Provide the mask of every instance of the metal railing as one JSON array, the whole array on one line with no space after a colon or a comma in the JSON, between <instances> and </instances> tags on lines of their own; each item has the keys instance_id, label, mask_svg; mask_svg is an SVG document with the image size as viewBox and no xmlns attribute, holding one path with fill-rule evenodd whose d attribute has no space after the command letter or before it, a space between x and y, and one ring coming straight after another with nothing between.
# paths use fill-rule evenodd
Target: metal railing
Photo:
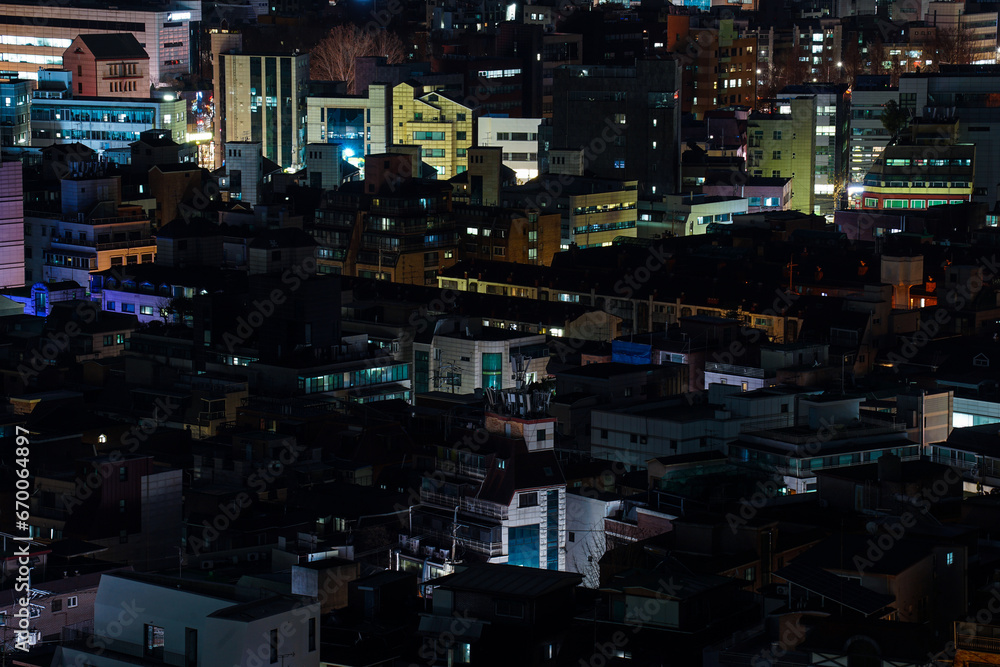
<instances>
[{"instance_id":1,"label":"metal railing","mask_svg":"<svg viewBox=\"0 0 1000 667\"><path fill-rule=\"evenodd\" d=\"M959 649L988 652L996 654L1000 653L1000 638L989 637L970 635L963 635L959 634L956 638L956 644Z\"/></svg>"}]
</instances>

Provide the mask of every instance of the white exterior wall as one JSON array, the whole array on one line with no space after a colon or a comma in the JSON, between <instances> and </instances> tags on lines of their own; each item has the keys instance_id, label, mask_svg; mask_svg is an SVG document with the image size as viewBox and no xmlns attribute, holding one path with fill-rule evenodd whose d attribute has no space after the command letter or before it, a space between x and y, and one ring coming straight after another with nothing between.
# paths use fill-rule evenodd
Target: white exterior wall
<instances>
[{"instance_id":1,"label":"white exterior wall","mask_svg":"<svg viewBox=\"0 0 1000 667\"><path fill-rule=\"evenodd\" d=\"M295 653L295 667L319 667L320 640L319 615L320 606L317 602L249 621L209 617L212 613L237 605L233 601L108 575L101 578L94 609L94 639L89 643L92 649L103 647L115 652L141 656L146 624L163 628L164 658L168 664L183 664L187 627L198 631L198 665L240 665L269 663L270 630L278 629L279 655ZM99 667L135 663L117 660L110 656L62 649L53 662L54 667L85 663ZM309 652L307 625L308 618L316 618L316 649Z\"/></svg>"},{"instance_id":2,"label":"white exterior wall","mask_svg":"<svg viewBox=\"0 0 1000 667\"><path fill-rule=\"evenodd\" d=\"M514 527L539 525L539 569L546 569L548 528L547 527L547 492L553 489L559 493L559 516L557 533L558 571L566 571L566 535L567 501L565 486L550 486L533 489L520 489L515 493L508 510L508 519L502 522L503 553L507 555L493 559L489 562L507 563L509 556L509 530ZM519 495L526 492L538 492L538 502L537 506L519 508Z\"/></svg>"},{"instance_id":3,"label":"white exterior wall","mask_svg":"<svg viewBox=\"0 0 1000 667\"><path fill-rule=\"evenodd\" d=\"M538 345L545 344L546 335L532 335L521 339L493 341L459 338L452 336L434 336L429 355L429 365L430 389L444 391L457 394L473 394L476 387L482 387L482 354L498 353L502 354L501 389L514 388L515 382L511 379L513 372L510 361L511 347ZM530 359L527 370L527 375L539 380L545 377L548 358ZM444 376L451 373L461 374L461 386L452 386L444 383ZM440 376L440 380L435 383L435 376Z\"/></svg>"},{"instance_id":4,"label":"white exterior wall","mask_svg":"<svg viewBox=\"0 0 1000 667\"><path fill-rule=\"evenodd\" d=\"M538 164L537 153L538 147L537 134L541 119L527 118L502 118L485 116L478 119L477 141L479 147L501 147L504 157L503 161L504 165L514 170L519 184L523 183L538 176ZM516 133L524 133L528 136L523 140L498 138L498 134L510 136Z\"/></svg>"},{"instance_id":5,"label":"white exterior wall","mask_svg":"<svg viewBox=\"0 0 1000 667\"><path fill-rule=\"evenodd\" d=\"M392 95L388 85L374 83L369 86L366 97L307 97L307 144L326 143L337 139L328 139L326 135L327 124L322 110L333 108L354 109L365 109L365 154L379 154L386 153L391 143L391 120L387 117L386 110L389 106L388 98Z\"/></svg>"},{"instance_id":6,"label":"white exterior wall","mask_svg":"<svg viewBox=\"0 0 1000 667\"><path fill-rule=\"evenodd\" d=\"M597 588L599 584L598 560L604 555L607 546L604 529L604 521L606 517L621 506L621 501L607 501L577 493L566 493L566 571L584 575L583 586ZM572 533L573 540L569 541Z\"/></svg>"},{"instance_id":7,"label":"white exterior wall","mask_svg":"<svg viewBox=\"0 0 1000 667\"><path fill-rule=\"evenodd\" d=\"M955 396L953 400L953 408L952 427L961 428L976 425L994 423L1000 423L1000 403L972 398L964 398Z\"/></svg>"}]
</instances>

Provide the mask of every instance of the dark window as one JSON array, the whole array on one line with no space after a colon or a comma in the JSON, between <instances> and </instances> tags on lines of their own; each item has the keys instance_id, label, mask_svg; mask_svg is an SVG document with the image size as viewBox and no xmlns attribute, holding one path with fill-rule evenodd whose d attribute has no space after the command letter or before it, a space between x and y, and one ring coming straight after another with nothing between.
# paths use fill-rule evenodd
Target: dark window
<instances>
[{"instance_id":1,"label":"dark window","mask_svg":"<svg viewBox=\"0 0 1000 667\"><path fill-rule=\"evenodd\" d=\"M316 619L311 617L308 621L308 651L312 652L316 650Z\"/></svg>"},{"instance_id":2,"label":"dark window","mask_svg":"<svg viewBox=\"0 0 1000 667\"><path fill-rule=\"evenodd\" d=\"M496 603L496 615L511 618L523 618L524 614L524 607L523 602L514 600L498 600Z\"/></svg>"},{"instance_id":3,"label":"dark window","mask_svg":"<svg viewBox=\"0 0 1000 667\"><path fill-rule=\"evenodd\" d=\"M278 662L278 630L273 628L270 632L270 663L273 664Z\"/></svg>"},{"instance_id":4,"label":"dark window","mask_svg":"<svg viewBox=\"0 0 1000 667\"><path fill-rule=\"evenodd\" d=\"M186 628L185 637L185 667L197 667L198 663L198 653L197 630L192 628Z\"/></svg>"},{"instance_id":5,"label":"dark window","mask_svg":"<svg viewBox=\"0 0 1000 667\"><path fill-rule=\"evenodd\" d=\"M519 507L521 508L537 506L538 504L538 496L537 492L532 492L530 493L523 493L519 495Z\"/></svg>"},{"instance_id":6,"label":"dark window","mask_svg":"<svg viewBox=\"0 0 1000 667\"><path fill-rule=\"evenodd\" d=\"M54 599L51 604L51 610L53 613L60 612L62 608L62 599Z\"/></svg>"}]
</instances>

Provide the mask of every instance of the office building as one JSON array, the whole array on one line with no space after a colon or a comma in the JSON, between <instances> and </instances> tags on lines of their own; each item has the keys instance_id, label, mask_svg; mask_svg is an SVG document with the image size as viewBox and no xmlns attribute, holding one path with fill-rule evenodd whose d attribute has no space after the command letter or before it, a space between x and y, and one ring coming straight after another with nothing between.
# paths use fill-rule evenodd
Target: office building
<instances>
[{"instance_id":1,"label":"office building","mask_svg":"<svg viewBox=\"0 0 1000 667\"><path fill-rule=\"evenodd\" d=\"M372 83L362 95L311 96L306 99L308 139L309 144L339 144L342 158L355 167L362 168L365 155L385 153L392 142L392 131L390 127L392 120L392 90L388 84Z\"/></svg>"},{"instance_id":2,"label":"office building","mask_svg":"<svg viewBox=\"0 0 1000 667\"><path fill-rule=\"evenodd\" d=\"M678 191L680 184L680 104L681 72L678 60L636 60L634 67L564 66L556 69L554 81L554 108L551 148L556 149L583 150L587 169L601 177L640 182L641 192L663 195Z\"/></svg>"},{"instance_id":3,"label":"office building","mask_svg":"<svg viewBox=\"0 0 1000 667\"><path fill-rule=\"evenodd\" d=\"M860 193L865 176L891 139L882 122L881 117L887 103L891 101L899 102L899 87L889 87L889 76L883 77L866 77L852 88L851 101L851 115L849 123L850 136L848 149L850 164L848 173L849 183L848 187L850 204L853 209L859 202Z\"/></svg>"},{"instance_id":4,"label":"office building","mask_svg":"<svg viewBox=\"0 0 1000 667\"><path fill-rule=\"evenodd\" d=\"M303 163L303 152L306 142L306 98L309 67L308 54L285 54L277 55L230 53L218 55L220 66L218 96L221 102L221 134L215 138L218 146L230 142L260 142L264 156L286 169L299 169Z\"/></svg>"},{"instance_id":5,"label":"office building","mask_svg":"<svg viewBox=\"0 0 1000 667\"><path fill-rule=\"evenodd\" d=\"M25 146L29 144L31 136L30 125L30 108L31 98L30 81L18 79L0 79L0 127L0 146Z\"/></svg>"},{"instance_id":6,"label":"office building","mask_svg":"<svg viewBox=\"0 0 1000 667\"><path fill-rule=\"evenodd\" d=\"M31 105L31 121L32 145L39 146L73 142L81 143L96 151L105 151L111 149L127 149L140 138L140 134L148 130L159 129L169 130L173 138L183 141L187 137L186 101L169 94L157 99L149 98L66 97L60 98L38 97L38 90Z\"/></svg>"},{"instance_id":7,"label":"office building","mask_svg":"<svg viewBox=\"0 0 1000 667\"><path fill-rule=\"evenodd\" d=\"M82 0L54 3L39 3L13 0L0 4L0 23L4 25L0 39L5 53L0 76L37 80L39 66L62 67L65 51L78 36L88 34L131 33L149 56L149 81L156 86L173 83L175 77L190 74L199 64L198 36L202 17L201 3L190 0L176 0L157 6L126 2L113 5Z\"/></svg>"},{"instance_id":8,"label":"office building","mask_svg":"<svg viewBox=\"0 0 1000 667\"><path fill-rule=\"evenodd\" d=\"M1000 181L1000 164L992 157L1000 153L1000 112L994 101L1000 88L1000 65L967 65L963 66L941 65L939 72L902 75L899 81L899 98L901 106L908 110L912 116L930 119L956 117L960 120L957 142L975 144L979 162L975 166L972 201L987 203L991 208L1000 197L997 186Z\"/></svg>"}]
</instances>

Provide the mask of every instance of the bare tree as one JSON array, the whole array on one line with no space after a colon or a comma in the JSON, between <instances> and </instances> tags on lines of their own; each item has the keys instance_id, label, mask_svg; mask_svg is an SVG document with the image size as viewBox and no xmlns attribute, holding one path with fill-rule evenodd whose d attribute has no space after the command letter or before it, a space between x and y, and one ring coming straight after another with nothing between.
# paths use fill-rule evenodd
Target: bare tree
<instances>
[{"instance_id":1,"label":"bare tree","mask_svg":"<svg viewBox=\"0 0 1000 667\"><path fill-rule=\"evenodd\" d=\"M602 564L607 572L619 572L630 568L643 566L645 562L644 552L639 542L656 534L652 531L640 529L636 524L621 522L616 523L614 529L616 534L612 535L607 532L606 519L602 518L588 531L582 532L584 542L573 556L575 562L566 564L584 577L581 585L591 588L600 588Z\"/></svg>"},{"instance_id":2,"label":"bare tree","mask_svg":"<svg viewBox=\"0 0 1000 667\"><path fill-rule=\"evenodd\" d=\"M355 93L355 72L356 60L360 57L381 56L386 58L389 64L402 62L405 56L405 49L399 37L384 30L367 30L352 24L335 27L314 47L310 54L311 77L316 80L345 81L349 93Z\"/></svg>"},{"instance_id":3,"label":"bare tree","mask_svg":"<svg viewBox=\"0 0 1000 667\"><path fill-rule=\"evenodd\" d=\"M969 30L959 27L937 26L929 48L934 54L936 64L970 64L973 60L973 48L976 36Z\"/></svg>"}]
</instances>

